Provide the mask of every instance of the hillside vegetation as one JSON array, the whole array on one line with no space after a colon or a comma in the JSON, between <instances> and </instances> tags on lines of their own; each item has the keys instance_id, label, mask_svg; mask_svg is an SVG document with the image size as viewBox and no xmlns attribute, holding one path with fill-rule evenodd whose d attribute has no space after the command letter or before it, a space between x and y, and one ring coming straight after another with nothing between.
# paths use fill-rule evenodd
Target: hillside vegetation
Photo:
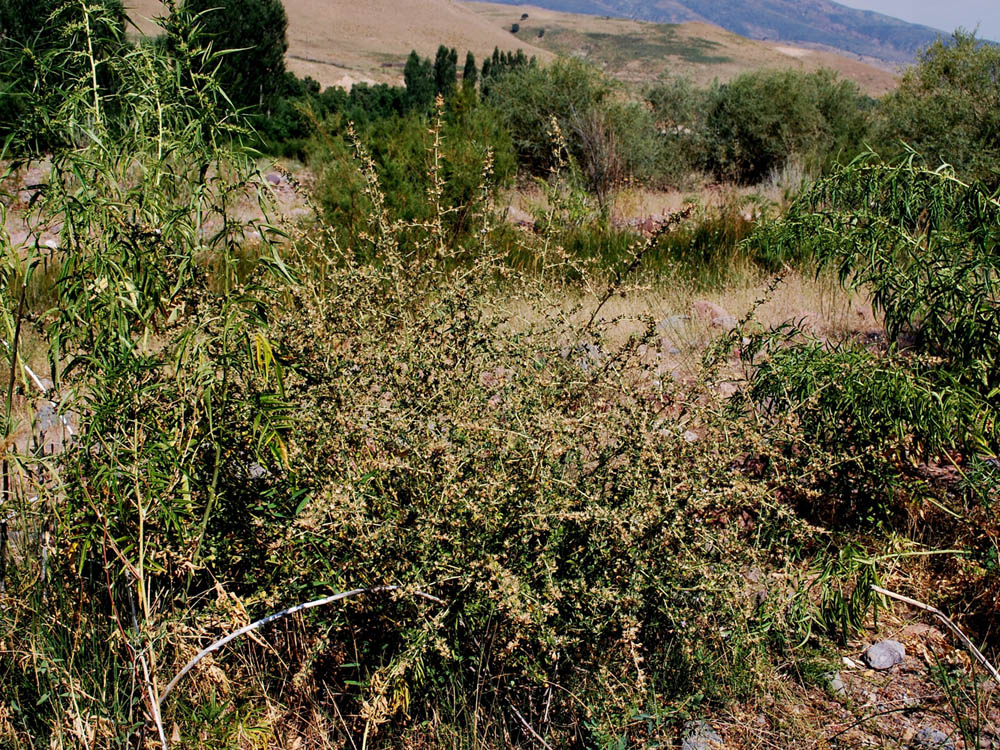
<instances>
[{"instance_id":1,"label":"hillside vegetation","mask_svg":"<svg viewBox=\"0 0 1000 750\"><path fill-rule=\"evenodd\" d=\"M715 80L727 81L744 72L765 69L785 69L808 72L826 69L836 71L844 78L854 81L869 95L880 96L895 87L898 78L887 70L832 52L771 42L757 42L708 23L663 24L602 16L566 13L525 5L512 6L498 3L468 2L466 7L508 30L513 23L519 23L518 43L523 41L559 54L576 56L591 62L613 77L631 84L649 84L666 75L685 76L702 85L709 85ZM520 19L527 12L528 19Z\"/></svg>"},{"instance_id":2,"label":"hillside vegetation","mask_svg":"<svg viewBox=\"0 0 1000 750\"><path fill-rule=\"evenodd\" d=\"M631 0L542 0L534 4L557 11L619 17L666 23L680 23L694 21L712 23L748 38L775 40L832 49L869 59L892 63L911 62L920 50L938 38L940 31L873 12L848 7L835 2L808 0L660 0L654 2L638 2ZM514 0L508 0L507 4L522 5Z\"/></svg>"},{"instance_id":3,"label":"hillside vegetation","mask_svg":"<svg viewBox=\"0 0 1000 750\"><path fill-rule=\"evenodd\" d=\"M303 77L308 76L325 86L340 85L350 88L353 82L363 81L396 83L402 81L402 68L408 52L413 48L425 56L432 55L440 44L473 51L479 57L490 54L494 48L508 49L518 47L544 60L551 59L551 52L534 46L530 40L512 40L509 32L497 28L454 0L365 0L363 7L347 0L288 0L285 4L288 20L288 68ZM133 0L128 3L130 15L145 33L157 33L157 27L146 20L165 15L165 8L160 0Z\"/></svg>"},{"instance_id":4,"label":"hillside vegetation","mask_svg":"<svg viewBox=\"0 0 1000 750\"><path fill-rule=\"evenodd\" d=\"M462 3L449 0L406 0L402 3L367 2L364 14L346 0L289 0L285 4L288 20L288 69L303 77L309 76L324 86L339 85L349 87L356 81L400 83L406 54L412 48L430 57L440 44L474 52L479 59L498 49L523 49L527 55L550 61L554 54L582 55L622 81L645 85L664 73L681 74L707 85L714 79L727 80L740 73L758 69L791 69L809 72L824 68L838 71L844 77L857 82L865 92L877 97L895 86L895 74L845 56L826 51L755 42L703 22L673 26L560 13L530 7L520 8L488 3ZM166 13L160 0L137 0L127 4L131 18L144 33L156 33L156 26L148 20ZM525 10L531 16L517 36L509 32ZM537 36L543 27L548 35Z\"/></svg>"}]
</instances>

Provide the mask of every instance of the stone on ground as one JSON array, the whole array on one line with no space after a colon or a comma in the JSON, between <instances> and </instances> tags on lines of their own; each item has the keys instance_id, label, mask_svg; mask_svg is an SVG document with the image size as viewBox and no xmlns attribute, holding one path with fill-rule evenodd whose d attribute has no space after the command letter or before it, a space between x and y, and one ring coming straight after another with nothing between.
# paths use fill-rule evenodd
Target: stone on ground
<instances>
[{"instance_id":1,"label":"stone on ground","mask_svg":"<svg viewBox=\"0 0 1000 750\"><path fill-rule=\"evenodd\" d=\"M891 639L882 641L869 647L864 654L864 660L868 667L875 670L882 671L888 670L904 661L905 657L905 647L897 641Z\"/></svg>"},{"instance_id":2,"label":"stone on ground","mask_svg":"<svg viewBox=\"0 0 1000 750\"><path fill-rule=\"evenodd\" d=\"M729 329L735 328L737 324L737 319L722 307L709 301L703 300L694 301L691 309L693 317L696 317L709 323L714 327Z\"/></svg>"},{"instance_id":3,"label":"stone on ground","mask_svg":"<svg viewBox=\"0 0 1000 750\"><path fill-rule=\"evenodd\" d=\"M725 744L722 738L711 725L704 721L690 721L685 724L684 731L684 736L681 747L682 750L724 750Z\"/></svg>"},{"instance_id":4,"label":"stone on ground","mask_svg":"<svg viewBox=\"0 0 1000 750\"><path fill-rule=\"evenodd\" d=\"M908 745L908 750L955 750L955 745L951 738L943 732L929 728L924 728L919 730Z\"/></svg>"}]
</instances>

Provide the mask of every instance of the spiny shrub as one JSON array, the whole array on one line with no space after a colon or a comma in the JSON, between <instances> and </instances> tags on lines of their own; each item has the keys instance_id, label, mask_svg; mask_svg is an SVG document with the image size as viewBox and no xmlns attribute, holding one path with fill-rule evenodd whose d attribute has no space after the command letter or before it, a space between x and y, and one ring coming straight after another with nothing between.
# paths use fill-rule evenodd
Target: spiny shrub
<instances>
[{"instance_id":1,"label":"spiny shrub","mask_svg":"<svg viewBox=\"0 0 1000 750\"><path fill-rule=\"evenodd\" d=\"M761 648L741 612L743 600L722 593L740 585L714 538L724 527L709 524L712 504L751 501L727 479L728 452L699 455L670 422L680 395L653 385L635 351L655 331L652 321L620 350L609 347L601 323L582 329L566 322L546 278L511 276L505 254L490 246L490 213L478 213L476 232L454 243L435 217L406 244L392 216L376 210L365 234L370 251L323 249L336 272L302 273L273 331L285 359L285 386L305 415L290 448L290 474L305 494L286 538L274 543L269 557L281 561L281 592L304 599L319 582L334 588L395 582L444 598L444 608L366 603L313 621L330 643L352 643L353 655L338 650L310 685L314 696L338 693L352 732L370 737L423 725L421 737L432 745L477 726L482 741L494 746L530 742L530 725L555 746L636 743L665 738L682 697L697 689L707 701L731 696L732 675L753 668ZM743 651L731 651L717 629L723 620L732 622ZM372 161L364 171L374 206L384 206ZM662 716L662 727L632 721L639 714ZM533 324L518 323L514 310L526 311ZM563 260L554 249L539 267Z\"/></svg>"}]
</instances>

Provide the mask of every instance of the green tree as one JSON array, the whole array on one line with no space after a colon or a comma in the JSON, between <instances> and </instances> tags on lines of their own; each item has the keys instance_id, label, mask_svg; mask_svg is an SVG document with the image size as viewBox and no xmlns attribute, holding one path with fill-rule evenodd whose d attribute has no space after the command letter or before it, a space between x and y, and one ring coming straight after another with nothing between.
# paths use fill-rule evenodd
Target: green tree
<instances>
[{"instance_id":1,"label":"green tree","mask_svg":"<svg viewBox=\"0 0 1000 750\"><path fill-rule=\"evenodd\" d=\"M468 51L463 72L463 88L468 89L474 89L476 85L478 77L478 69L473 51Z\"/></svg>"},{"instance_id":2,"label":"green tree","mask_svg":"<svg viewBox=\"0 0 1000 750\"><path fill-rule=\"evenodd\" d=\"M198 16L201 39L212 44L214 52L231 51L216 68L216 74L224 92L237 107L259 107L270 104L282 92L285 76L285 54L287 50L287 16L280 0L185 0L184 9Z\"/></svg>"},{"instance_id":3,"label":"green tree","mask_svg":"<svg viewBox=\"0 0 1000 750\"><path fill-rule=\"evenodd\" d=\"M616 100L614 85L594 68L577 60L561 60L548 67L533 66L523 53L516 55L500 55L499 66L494 65L488 92L489 101L499 113L510 132L522 162L537 173L545 173L553 164L555 145L552 123L554 118L567 148L579 166L588 185L603 205L614 189L626 176L648 179L657 162L657 137L652 118L644 106Z\"/></svg>"},{"instance_id":4,"label":"green tree","mask_svg":"<svg viewBox=\"0 0 1000 750\"><path fill-rule=\"evenodd\" d=\"M448 96L456 88L458 51L453 48L449 50L446 46L440 45L437 51L433 69L435 88L436 93Z\"/></svg>"},{"instance_id":5,"label":"green tree","mask_svg":"<svg viewBox=\"0 0 1000 750\"><path fill-rule=\"evenodd\" d=\"M429 109L434 99L435 87L434 71L429 59L421 58L414 49L409 56L404 69L404 79L407 96L407 102L408 108L420 111L425 111Z\"/></svg>"},{"instance_id":6,"label":"green tree","mask_svg":"<svg viewBox=\"0 0 1000 750\"><path fill-rule=\"evenodd\" d=\"M837 158L850 158L857 154L867 129L864 99L853 82L839 81L834 73L827 71L805 74L794 71L761 71L742 75L714 91L706 122L710 164L719 177L747 183L757 182L797 157L807 169L820 171Z\"/></svg>"},{"instance_id":7,"label":"green tree","mask_svg":"<svg viewBox=\"0 0 1000 750\"><path fill-rule=\"evenodd\" d=\"M712 99L712 90L698 87L688 78L674 78L661 83L647 91L646 100L659 132L662 146L658 174L663 183L675 186L682 184L691 174L701 170L706 163L706 119Z\"/></svg>"},{"instance_id":8,"label":"green tree","mask_svg":"<svg viewBox=\"0 0 1000 750\"><path fill-rule=\"evenodd\" d=\"M961 176L987 180L993 184L997 181L996 165L1000 159L1000 48L977 39L974 34L957 31L949 41L937 41L922 53L917 64L906 72L898 89L883 100L878 113L875 141L883 152L898 151L903 141L936 165L942 162L950 163Z\"/></svg>"}]
</instances>

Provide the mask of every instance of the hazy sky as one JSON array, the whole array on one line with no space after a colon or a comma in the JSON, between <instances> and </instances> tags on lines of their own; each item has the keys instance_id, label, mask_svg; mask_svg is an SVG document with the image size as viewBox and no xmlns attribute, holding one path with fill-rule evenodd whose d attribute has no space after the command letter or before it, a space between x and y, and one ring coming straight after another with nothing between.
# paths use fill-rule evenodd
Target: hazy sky
<instances>
[{"instance_id":1,"label":"hazy sky","mask_svg":"<svg viewBox=\"0 0 1000 750\"><path fill-rule=\"evenodd\" d=\"M1000 40L1000 0L838 0L843 4L853 7L876 11L912 22L920 23L950 32L959 26L972 30L979 26L979 36L996 41Z\"/></svg>"}]
</instances>

